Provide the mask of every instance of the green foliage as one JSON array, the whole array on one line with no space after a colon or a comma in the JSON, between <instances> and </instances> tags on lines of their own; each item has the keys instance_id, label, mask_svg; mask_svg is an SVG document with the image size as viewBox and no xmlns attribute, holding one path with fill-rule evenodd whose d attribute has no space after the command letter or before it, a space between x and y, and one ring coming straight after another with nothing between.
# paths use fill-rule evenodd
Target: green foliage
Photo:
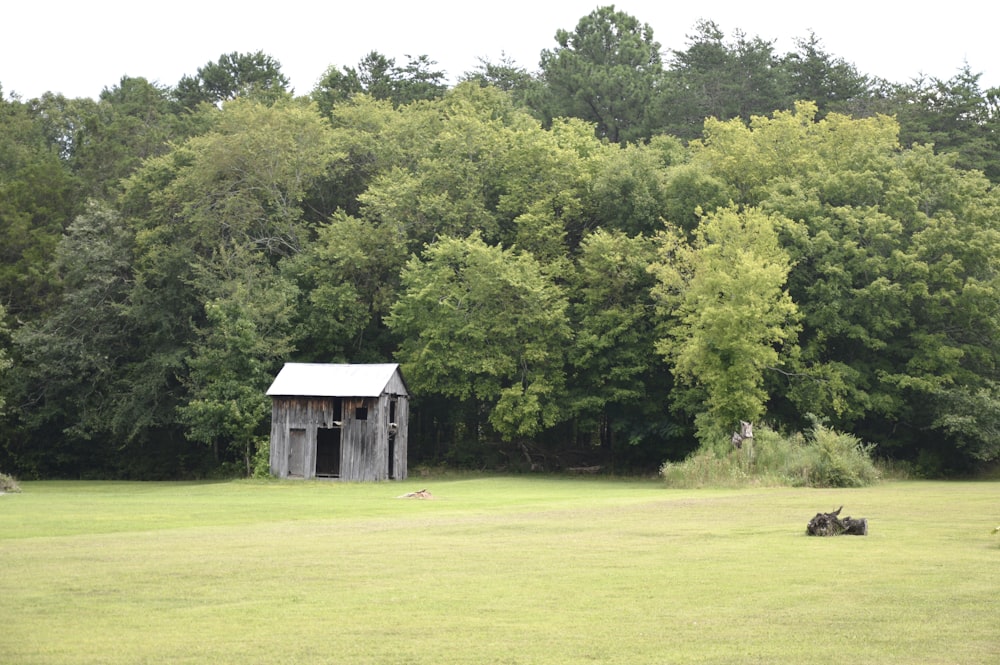
<instances>
[{"instance_id":1,"label":"green foliage","mask_svg":"<svg viewBox=\"0 0 1000 665\"><path fill-rule=\"evenodd\" d=\"M235 52L221 55L218 60L199 68L195 76L183 76L174 90L177 101L186 108L193 109L201 103L218 104L241 97L267 104L271 104L287 97L289 80L281 71L280 62L261 51L250 53Z\"/></svg>"},{"instance_id":2,"label":"green foliage","mask_svg":"<svg viewBox=\"0 0 1000 665\"><path fill-rule=\"evenodd\" d=\"M937 410L940 415L933 426L954 442L961 453L974 459L987 462L1000 459L1000 396L996 385L990 383L976 390L966 387L943 389L939 392L940 406Z\"/></svg>"},{"instance_id":3,"label":"green foliage","mask_svg":"<svg viewBox=\"0 0 1000 665\"><path fill-rule=\"evenodd\" d=\"M185 117L178 114L169 89L149 82L145 79L125 76L115 86L103 89L97 104L85 118L74 146L72 164L74 171L86 185L89 195L106 201L120 192L121 180L136 172L144 160L168 153L171 141L179 141L198 128L194 121L198 116Z\"/></svg>"},{"instance_id":4,"label":"green foliage","mask_svg":"<svg viewBox=\"0 0 1000 665\"><path fill-rule=\"evenodd\" d=\"M820 487L860 487L870 485L879 480L879 473L870 456L873 446L863 443L855 436L845 433L839 433L818 423L813 426L806 451L807 481L809 485Z\"/></svg>"},{"instance_id":5,"label":"green foliage","mask_svg":"<svg viewBox=\"0 0 1000 665\"><path fill-rule=\"evenodd\" d=\"M65 439L86 439L99 434L124 435L133 424L117 417L115 404L123 390L123 370L134 358L136 328L127 316L126 307L132 277L131 266L134 238L119 215L108 207L93 203L84 214L74 220L57 247L54 267L63 289L45 318L20 327L13 332L13 343L18 363L13 373L18 402L33 405L19 414L20 421L34 431L53 424ZM62 447L53 445L50 450Z\"/></svg>"},{"instance_id":6,"label":"green foliage","mask_svg":"<svg viewBox=\"0 0 1000 665\"><path fill-rule=\"evenodd\" d=\"M957 400L941 398L953 391L989 389L999 349L995 344L997 266L991 246L995 246L997 194L980 174L955 170L949 157L936 155L926 148L899 151L897 124L883 116L856 121L833 113L816 122L814 105L798 104L795 111L755 118L749 127L737 122L708 122L703 140L692 145L692 164L735 186L738 203L757 206L796 221L779 225L781 241L793 264L788 276L788 291L801 315L800 354L788 367L789 386L785 394L801 414L813 412L832 418L837 427L855 429L887 450L893 448L938 448L939 442L927 437Z\"/></svg>"},{"instance_id":7,"label":"green foliage","mask_svg":"<svg viewBox=\"0 0 1000 665\"><path fill-rule=\"evenodd\" d=\"M8 343L9 345L9 332L6 311L3 305L0 303L0 385L8 385L6 378L7 373L13 365L13 361L9 356ZM4 416L4 409L7 395L7 391L0 389L0 416Z\"/></svg>"},{"instance_id":8,"label":"green foliage","mask_svg":"<svg viewBox=\"0 0 1000 665\"><path fill-rule=\"evenodd\" d=\"M659 283L654 290L664 316L670 318L669 335L657 341L655 350L668 359L677 382L686 389L676 388L674 398L681 409L694 416L700 442L708 448L727 445L730 425L741 420L756 421L764 414L768 395L764 374L781 366L783 354L795 354L798 309L784 288L790 266L788 255L778 242L774 219L758 210L737 211L730 208L705 217L691 245L678 235L667 233L659 237L660 262L654 266Z\"/></svg>"},{"instance_id":9,"label":"green foliage","mask_svg":"<svg viewBox=\"0 0 1000 665\"><path fill-rule=\"evenodd\" d=\"M625 142L647 137L651 132L649 113L654 90L661 73L660 44L654 40L652 28L624 12L615 10L614 6L604 6L581 18L573 32L558 30L555 36L558 48L542 51L540 65L550 98L550 116L572 116L594 123L598 136L613 142Z\"/></svg>"},{"instance_id":10,"label":"green foliage","mask_svg":"<svg viewBox=\"0 0 1000 665\"><path fill-rule=\"evenodd\" d=\"M968 66L950 80L920 79L902 86L871 78L826 51L813 33L782 56L771 42L704 21L665 66L650 27L609 5L592 11L542 55L541 71L533 75L506 59L484 64L452 89L427 55L399 64L374 50L353 67L331 68L309 97L292 98L277 61L261 53L224 55L171 88L126 76L92 101L48 93L31 101L0 100L0 297L11 333L0 345L6 415L0 424L0 463L32 475L201 475L213 450L214 464L249 471L267 412L261 390L281 360L383 362L397 354L416 375L410 450L418 461L458 460L473 467L535 456L558 468L581 456L590 464L680 457L697 442L726 449L733 422L764 417L789 431L806 427L809 413L877 445L881 454L928 472L968 471L999 458L996 396L1000 363L1000 193L981 172L995 179L997 90L983 90Z\"/></svg>"},{"instance_id":11,"label":"green foliage","mask_svg":"<svg viewBox=\"0 0 1000 665\"><path fill-rule=\"evenodd\" d=\"M854 65L823 50L821 40L813 31L807 37L794 40L798 50L784 56L781 63L787 73L790 97L795 100L808 100L816 102L820 116L833 112L848 113L870 95L871 84L867 77L860 73Z\"/></svg>"},{"instance_id":12,"label":"green foliage","mask_svg":"<svg viewBox=\"0 0 1000 665\"><path fill-rule=\"evenodd\" d=\"M296 345L307 359L319 361L377 360L391 354L392 344L385 336L383 321L398 293L400 272L407 258L402 238L390 226L373 224L339 213L317 229L317 238L302 252L283 264L282 273L297 281L305 297L296 316Z\"/></svg>"},{"instance_id":13,"label":"green foliage","mask_svg":"<svg viewBox=\"0 0 1000 665\"><path fill-rule=\"evenodd\" d=\"M250 477L262 479L271 477L270 462L270 441L269 436L261 436L251 443L253 452L251 460L251 466Z\"/></svg>"},{"instance_id":14,"label":"green foliage","mask_svg":"<svg viewBox=\"0 0 1000 665\"><path fill-rule=\"evenodd\" d=\"M661 154L648 146L628 145L619 150L608 151L593 166L595 172L589 184L589 196L594 214L603 227L622 231L634 236L654 234L660 228L665 196L664 173Z\"/></svg>"},{"instance_id":15,"label":"green foliage","mask_svg":"<svg viewBox=\"0 0 1000 665\"><path fill-rule=\"evenodd\" d=\"M179 409L179 417L188 427L187 438L207 444L227 444L244 458L246 475L252 475L254 448L258 433L266 427L271 405L265 392L276 371L291 351L289 324L296 293L293 286L270 273L269 267L254 263L252 258L238 252L231 255L222 253L216 258L215 269L223 274L207 276L211 284L219 284L217 295L205 304L205 327L198 330L198 339L187 358L189 397Z\"/></svg>"},{"instance_id":16,"label":"green foliage","mask_svg":"<svg viewBox=\"0 0 1000 665\"><path fill-rule=\"evenodd\" d=\"M767 426L756 426L753 442L745 442L741 449L732 448L726 452L701 449L681 462L666 462L661 468L661 475L667 485L678 488L763 486L858 487L870 486L880 480L881 475L871 456L873 446L862 442L852 435L835 431L816 422L806 437L801 435L783 436Z\"/></svg>"},{"instance_id":17,"label":"green foliage","mask_svg":"<svg viewBox=\"0 0 1000 665\"><path fill-rule=\"evenodd\" d=\"M589 432L600 433L594 442L610 452L654 439L652 431L666 426L668 418L658 407L667 397L662 391L661 365L649 351L653 348L656 333L654 318L648 315L654 304L649 291L655 281L647 268L655 259L655 244L650 238L600 229L584 237L570 282L572 296L569 310L574 334L567 356L570 373L567 390L570 409Z\"/></svg>"},{"instance_id":18,"label":"green foliage","mask_svg":"<svg viewBox=\"0 0 1000 665\"><path fill-rule=\"evenodd\" d=\"M411 388L418 393L436 393L464 400L475 398L487 406L490 424L505 438L528 437L556 423L560 415L558 404L563 383L563 353L570 336L566 316L567 305L563 292L546 277L533 256L488 245L476 234L467 239L444 237L427 247L422 257L413 257L403 270L401 295L393 306L387 323L402 340L398 355Z\"/></svg>"},{"instance_id":19,"label":"green foliage","mask_svg":"<svg viewBox=\"0 0 1000 665\"><path fill-rule=\"evenodd\" d=\"M83 194L80 181L72 172L65 160L72 155L74 143L73 123L84 104L70 101L60 96L50 95L28 103L0 99L0 299L10 314L27 320L40 316L58 284L49 267L61 235L82 206Z\"/></svg>"},{"instance_id":20,"label":"green foliage","mask_svg":"<svg viewBox=\"0 0 1000 665\"><path fill-rule=\"evenodd\" d=\"M475 70L467 72L460 77L460 81L471 81L483 86L491 86L509 93L515 104L531 108L544 93L544 86L543 82L503 54L497 63L484 58L479 58L479 65Z\"/></svg>"},{"instance_id":21,"label":"green foliage","mask_svg":"<svg viewBox=\"0 0 1000 665\"><path fill-rule=\"evenodd\" d=\"M982 170L994 183L1000 178L1000 169L997 165L997 156L1000 146L997 130L1000 119L996 112L1000 93L997 89L983 90L979 83L981 75L972 71L967 63L958 73L948 80L919 77L907 84L897 86L889 102L889 112L895 112L901 126L900 141L906 146L917 144L933 145L937 151L955 154L957 163L961 168Z\"/></svg>"},{"instance_id":22,"label":"green foliage","mask_svg":"<svg viewBox=\"0 0 1000 665\"><path fill-rule=\"evenodd\" d=\"M696 26L696 34L690 35L688 48L683 51L674 50L671 66L664 77L660 102L663 116L660 125L668 133L684 138L696 138L706 117L726 120L736 118L748 123L752 117L788 107L787 85L771 42L736 31L734 42L727 43L723 32L714 21L702 20Z\"/></svg>"},{"instance_id":23,"label":"green foliage","mask_svg":"<svg viewBox=\"0 0 1000 665\"><path fill-rule=\"evenodd\" d=\"M377 100L387 100L395 106L399 106L422 100L429 100L441 97L446 92L445 73L432 68L437 64L426 55L408 56L407 65L397 66L395 60L373 50L361 60L356 68L346 66L338 69L334 66L329 67L310 95L319 105L324 114L330 115L337 105L352 99L355 95L366 94Z\"/></svg>"}]
</instances>

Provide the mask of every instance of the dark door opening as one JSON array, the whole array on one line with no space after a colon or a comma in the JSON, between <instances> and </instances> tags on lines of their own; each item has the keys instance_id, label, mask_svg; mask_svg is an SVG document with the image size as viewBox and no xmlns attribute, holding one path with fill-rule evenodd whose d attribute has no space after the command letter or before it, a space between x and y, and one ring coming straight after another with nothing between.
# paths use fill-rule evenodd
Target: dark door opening
<instances>
[{"instance_id":1,"label":"dark door opening","mask_svg":"<svg viewBox=\"0 0 1000 665\"><path fill-rule=\"evenodd\" d=\"M390 436L388 440L388 477L391 481L395 479L395 436Z\"/></svg>"},{"instance_id":2,"label":"dark door opening","mask_svg":"<svg viewBox=\"0 0 1000 665\"><path fill-rule=\"evenodd\" d=\"M317 428L317 437L316 477L339 477L341 472L341 428Z\"/></svg>"}]
</instances>

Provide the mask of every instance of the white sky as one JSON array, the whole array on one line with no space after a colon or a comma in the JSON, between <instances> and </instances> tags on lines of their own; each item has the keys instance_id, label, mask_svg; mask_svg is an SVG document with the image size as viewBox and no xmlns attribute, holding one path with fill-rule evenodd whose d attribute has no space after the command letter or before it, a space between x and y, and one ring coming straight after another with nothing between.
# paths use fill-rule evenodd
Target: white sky
<instances>
[{"instance_id":1,"label":"white sky","mask_svg":"<svg viewBox=\"0 0 1000 665\"><path fill-rule=\"evenodd\" d=\"M407 55L427 55L452 78L477 67L479 56L497 62L503 53L530 71L536 70L541 50L553 48L556 29L574 29L579 19L605 3L592 0L508 0L489 2L446 2L441 0L257 1L179 0L148 4L104 0L31 2L8 2L0 14L0 83L5 98L14 92L27 99L51 90L72 97L94 97L129 74L169 86L225 53L262 51L278 60L297 94L307 94L329 65L355 66L366 53L376 50L404 65ZM815 31L826 51L855 64L864 73L903 83L921 74L948 79L968 62L974 72L982 73L981 87L1000 86L1000 67L996 17L1000 11L983 0L919 4L875 0L830 2L721 0L620 0L614 5L651 26L665 52L684 49L698 19L713 19L730 39L736 29L774 42L779 55L794 49L794 40Z\"/></svg>"}]
</instances>

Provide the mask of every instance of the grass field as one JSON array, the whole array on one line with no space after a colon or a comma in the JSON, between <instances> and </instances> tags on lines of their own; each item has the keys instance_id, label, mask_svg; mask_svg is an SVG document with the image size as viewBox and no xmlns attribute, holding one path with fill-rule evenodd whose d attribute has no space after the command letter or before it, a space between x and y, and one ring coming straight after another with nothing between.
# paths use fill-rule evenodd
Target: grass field
<instances>
[{"instance_id":1,"label":"grass field","mask_svg":"<svg viewBox=\"0 0 1000 665\"><path fill-rule=\"evenodd\" d=\"M0 496L0 664L250 663L519 663L1000 663L1000 537L990 533L1000 522L1000 483L889 482L869 489L670 490L658 482L538 477L443 477L388 484L257 481L202 483L23 482L23 493ZM844 514L870 519L868 537L808 538L803 533L809 518L844 504ZM435 495L432 500L403 500L396 496L425 487Z\"/></svg>"}]
</instances>

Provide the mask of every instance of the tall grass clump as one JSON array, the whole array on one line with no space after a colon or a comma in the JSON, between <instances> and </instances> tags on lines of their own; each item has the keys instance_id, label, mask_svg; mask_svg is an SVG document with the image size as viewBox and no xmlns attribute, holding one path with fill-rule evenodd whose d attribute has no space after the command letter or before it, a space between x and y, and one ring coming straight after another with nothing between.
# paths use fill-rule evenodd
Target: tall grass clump
<instances>
[{"instance_id":1,"label":"tall grass clump","mask_svg":"<svg viewBox=\"0 0 1000 665\"><path fill-rule=\"evenodd\" d=\"M785 436L765 426L758 427L754 440L739 449L732 447L724 454L703 447L680 463L667 462L661 468L661 476L669 486L681 488L766 486L859 487L871 485L879 480L879 472L871 456L872 446L863 443L853 435L837 432L818 423L806 434L798 433Z\"/></svg>"},{"instance_id":2,"label":"tall grass clump","mask_svg":"<svg viewBox=\"0 0 1000 665\"><path fill-rule=\"evenodd\" d=\"M0 473L0 493L16 493L22 491L16 480L13 476L4 473Z\"/></svg>"},{"instance_id":3,"label":"tall grass clump","mask_svg":"<svg viewBox=\"0 0 1000 665\"><path fill-rule=\"evenodd\" d=\"M813 427L810 442L806 447L807 459L806 471L809 485L820 487L860 487L872 485L879 480L879 473L871 457L873 444L866 444L851 434L837 432L818 423Z\"/></svg>"}]
</instances>

